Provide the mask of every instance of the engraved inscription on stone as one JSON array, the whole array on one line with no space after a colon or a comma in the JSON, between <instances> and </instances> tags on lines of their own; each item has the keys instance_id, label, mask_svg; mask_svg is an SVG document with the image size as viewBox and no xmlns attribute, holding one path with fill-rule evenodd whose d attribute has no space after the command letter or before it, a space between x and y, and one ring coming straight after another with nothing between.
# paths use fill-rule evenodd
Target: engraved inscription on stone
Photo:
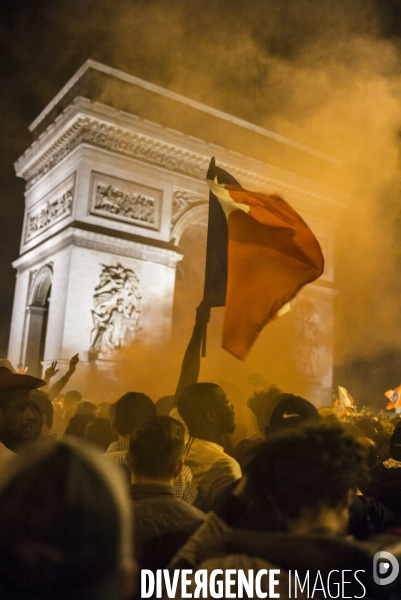
<instances>
[{"instance_id":1,"label":"engraved inscription on stone","mask_svg":"<svg viewBox=\"0 0 401 600\"><path fill-rule=\"evenodd\" d=\"M111 177L94 176L93 178L91 213L97 215L115 219L144 227L155 229L159 229L159 217L162 191L145 187L138 184L116 179Z\"/></svg>"},{"instance_id":2,"label":"engraved inscription on stone","mask_svg":"<svg viewBox=\"0 0 401 600\"><path fill-rule=\"evenodd\" d=\"M72 207L74 191L74 179L70 179L67 185L59 186L59 191L56 190L52 192L50 197L43 199L38 205L28 212L27 218L26 235L26 241L28 241L40 233L46 230L56 223L72 214Z\"/></svg>"},{"instance_id":3,"label":"engraved inscription on stone","mask_svg":"<svg viewBox=\"0 0 401 600\"><path fill-rule=\"evenodd\" d=\"M95 289L93 300L94 307L92 311L93 325L91 336L90 352L94 353L103 352L103 353L120 348L129 342L135 340L140 329L139 324L141 309L141 296L138 290L139 286L139 279L133 270L124 267L119 263L115 266L109 266L103 265L99 284Z\"/></svg>"}]
</instances>

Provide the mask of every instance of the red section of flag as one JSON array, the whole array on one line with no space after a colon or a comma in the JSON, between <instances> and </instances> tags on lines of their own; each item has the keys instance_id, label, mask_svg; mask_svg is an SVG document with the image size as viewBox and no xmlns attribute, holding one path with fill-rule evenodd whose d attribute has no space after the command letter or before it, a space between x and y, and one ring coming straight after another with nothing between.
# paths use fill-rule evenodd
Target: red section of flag
<instances>
[{"instance_id":1,"label":"red section of flag","mask_svg":"<svg viewBox=\"0 0 401 600\"><path fill-rule=\"evenodd\" d=\"M226 304L223 333L223 347L239 358L244 358L264 326L275 317L279 309L293 298L305 284L314 280L323 273L324 261L320 246L312 232L300 216L280 197L251 192L235 186L225 185L233 201L250 207L248 214L242 210L233 210L228 217L228 271Z\"/></svg>"}]
</instances>

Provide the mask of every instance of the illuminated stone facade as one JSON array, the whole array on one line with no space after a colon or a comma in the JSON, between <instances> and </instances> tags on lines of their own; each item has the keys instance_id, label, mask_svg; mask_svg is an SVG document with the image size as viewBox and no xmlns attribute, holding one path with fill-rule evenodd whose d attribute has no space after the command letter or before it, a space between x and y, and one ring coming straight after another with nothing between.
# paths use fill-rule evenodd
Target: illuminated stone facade
<instances>
[{"instance_id":1,"label":"illuminated stone facade","mask_svg":"<svg viewBox=\"0 0 401 600\"><path fill-rule=\"evenodd\" d=\"M315 167L336 168L336 160L260 128L116 70L88 60L30 127L35 141L16 164L17 175L26 179L25 213L20 256L15 262L17 279L8 358L17 366L29 366L30 372L37 373L54 359L65 365L69 357L79 351L82 369L94 363L107 365L113 358L113 350L127 344L169 343L172 325L174 297L177 277L183 289L202 290L202 261L199 254L205 239L207 219L207 191L204 180L210 158L215 154L218 165L230 171L245 187L282 195L304 217L321 242L326 262L325 275L304 289L285 325L273 326L272 335L282 339L289 335L294 348L283 348L282 364L287 362L305 384L309 394L318 404L327 404L331 395L334 252L334 230L337 214L345 203L341 196L310 177ZM271 354L262 338L249 358L247 369L263 371L263 361ZM289 154L299 153L300 172L290 171L286 162ZM242 153L238 153L239 135L245 136ZM277 378L285 381L285 369Z\"/></svg>"}]
</instances>

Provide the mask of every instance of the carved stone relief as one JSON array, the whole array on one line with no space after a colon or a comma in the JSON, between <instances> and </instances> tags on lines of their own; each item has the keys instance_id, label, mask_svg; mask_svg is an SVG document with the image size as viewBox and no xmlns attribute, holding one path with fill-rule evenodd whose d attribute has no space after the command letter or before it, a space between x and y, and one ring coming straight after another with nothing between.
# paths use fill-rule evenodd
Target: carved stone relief
<instances>
[{"instance_id":1,"label":"carved stone relief","mask_svg":"<svg viewBox=\"0 0 401 600\"><path fill-rule=\"evenodd\" d=\"M24 175L27 181L27 190L33 185L77 147L83 143L102 148L115 152L134 157L144 161L164 167L168 169L190 175L199 179L204 179L208 163L208 159L158 140L85 117L80 117L51 148L30 167Z\"/></svg>"},{"instance_id":2,"label":"carved stone relief","mask_svg":"<svg viewBox=\"0 0 401 600\"><path fill-rule=\"evenodd\" d=\"M53 191L50 196L46 197L37 205L30 210L27 215L26 233L25 238L26 242L49 228L58 222L72 214L72 208L74 192L74 178L69 178L68 183L66 182Z\"/></svg>"},{"instance_id":3,"label":"carved stone relief","mask_svg":"<svg viewBox=\"0 0 401 600\"><path fill-rule=\"evenodd\" d=\"M31 187L70 153L81 144L86 144L105 149L141 160L194 178L203 181L209 164L209 158L203 155L154 138L86 117L79 117L48 150L27 168L23 175L27 182L27 190ZM273 181L269 178L222 162L220 166L230 171L241 183L245 187L269 193L281 193L296 208L301 208L306 211L321 217L334 220L339 210L342 206L341 202L293 187L277 180Z\"/></svg>"},{"instance_id":4,"label":"carved stone relief","mask_svg":"<svg viewBox=\"0 0 401 600\"><path fill-rule=\"evenodd\" d=\"M208 200L201 196L192 193L186 190L182 190L176 189L173 194L172 215L172 227L182 215L193 206L197 204L204 203Z\"/></svg>"},{"instance_id":5,"label":"carved stone relief","mask_svg":"<svg viewBox=\"0 0 401 600\"><path fill-rule=\"evenodd\" d=\"M114 178L95 174L93 177L91 206L91 213L97 215L114 219L153 229L159 229L162 195L162 191L160 190L145 187L135 183Z\"/></svg>"},{"instance_id":6,"label":"carved stone relief","mask_svg":"<svg viewBox=\"0 0 401 600\"><path fill-rule=\"evenodd\" d=\"M124 267L119 263L115 266L109 266L103 265L99 284L95 289L93 300L94 307L92 311L93 325L90 349L91 353L107 352L120 348L130 341L135 340L140 329L139 324L141 309L141 296L138 290L139 286L139 279L133 270Z\"/></svg>"},{"instance_id":7,"label":"carved stone relief","mask_svg":"<svg viewBox=\"0 0 401 600\"><path fill-rule=\"evenodd\" d=\"M316 378L319 372L319 368L321 351L319 344L320 339L320 320L318 312L315 306L309 299L303 298L295 303L292 309L294 328L294 342L296 370L307 378Z\"/></svg>"}]
</instances>

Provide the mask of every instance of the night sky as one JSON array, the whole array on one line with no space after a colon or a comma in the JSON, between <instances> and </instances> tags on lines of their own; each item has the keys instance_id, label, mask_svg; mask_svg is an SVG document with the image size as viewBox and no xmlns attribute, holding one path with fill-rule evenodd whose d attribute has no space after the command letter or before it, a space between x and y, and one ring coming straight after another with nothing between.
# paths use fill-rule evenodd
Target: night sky
<instances>
[{"instance_id":1,"label":"night sky","mask_svg":"<svg viewBox=\"0 0 401 600\"><path fill-rule=\"evenodd\" d=\"M28 126L83 63L91 58L133 74L251 121L269 125L269 112L276 114L280 106L285 111L291 102L278 85L267 95L270 74L263 57L269 56L271 60L295 61L304 48L315 40L324 38L346 40L347 36L362 35L391 41L398 52L401 27L401 0L354 1L350 0L124 0L15 0L11 2L2 0L1 5L0 34L0 75L1 79L0 112L1 131L0 170L1 181L0 194L0 356L6 356L15 277L11 263L18 255L24 206L23 202L24 182L16 178L13 163L32 142Z\"/></svg>"}]
</instances>

